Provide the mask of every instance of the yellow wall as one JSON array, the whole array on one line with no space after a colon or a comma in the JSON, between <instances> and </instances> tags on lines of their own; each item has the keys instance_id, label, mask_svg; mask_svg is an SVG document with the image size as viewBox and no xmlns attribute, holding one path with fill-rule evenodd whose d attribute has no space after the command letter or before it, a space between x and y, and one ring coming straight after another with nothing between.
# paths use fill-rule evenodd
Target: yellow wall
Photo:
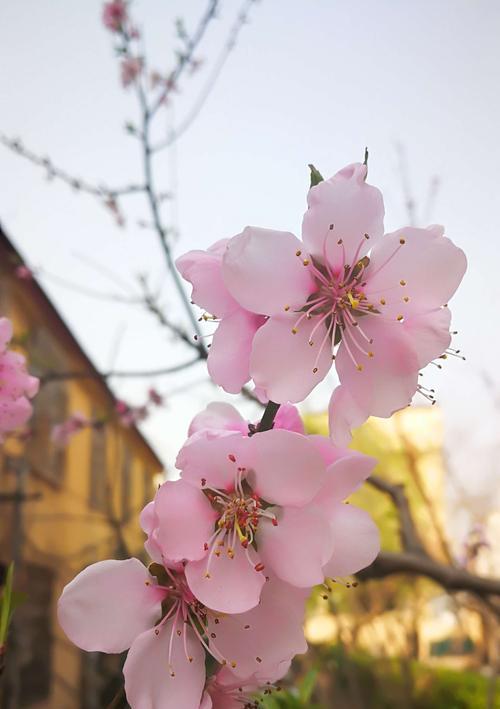
<instances>
[{"instance_id":1,"label":"yellow wall","mask_svg":"<svg viewBox=\"0 0 500 709\"><path fill-rule=\"evenodd\" d=\"M0 492L14 492L21 479L20 466L26 466L27 474L23 495L39 494L41 498L28 500L17 506L17 520L21 519L24 537L21 549L22 560L17 569L17 584L28 592L28 601L17 612L17 624L34 645L37 637L30 635L30 577L26 564L36 564L52 571L54 575L51 602L45 610L51 616L52 654L50 695L43 701L26 705L47 709L75 709L80 706L82 654L68 642L58 626L55 615L56 601L64 585L88 564L101 559L127 555L143 555L144 536L138 525L138 513L154 493L154 476L161 472L161 463L138 432L121 426L115 418L105 424L103 431L106 438L106 463L101 473L106 483L105 503L100 510L92 509L90 503L92 445L95 434L90 428L77 433L67 447L60 480L54 479L54 471L39 464L43 456L32 446L9 438L4 445L0 463ZM32 284L16 280L6 268L0 275L0 313L13 319L16 341L26 342L27 350L34 327L43 332L44 343L58 362L58 368L68 371L88 370L88 363L48 305L37 293ZM111 416L113 401L104 383L97 379L81 379L55 384L49 383L44 387L58 387L67 396L67 415L77 411L90 416ZM0 503L0 560L6 564L14 554L12 531L16 518L16 503ZM129 513L123 508L125 492L122 484L126 450L130 456ZM21 663L25 665L35 647L21 649ZM23 682L31 681L24 672ZM43 363L33 364L43 369Z\"/></svg>"}]
</instances>

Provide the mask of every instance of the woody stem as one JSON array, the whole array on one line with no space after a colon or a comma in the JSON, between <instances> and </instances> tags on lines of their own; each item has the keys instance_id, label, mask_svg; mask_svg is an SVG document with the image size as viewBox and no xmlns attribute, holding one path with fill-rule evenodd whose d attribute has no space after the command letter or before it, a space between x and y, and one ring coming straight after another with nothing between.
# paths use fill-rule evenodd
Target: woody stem
<instances>
[{"instance_id":1,"label":"woody stem","mask_svg":"<svg viewBox=\"0 0 500 709\"><path fill-rule=\"evenodd\" d=\"M281 405L270 400L267 405L260 421L257 427L256 432L262 432L267 431L272 429L274 425L274 420Z\"/></svg>"}]
</instances>

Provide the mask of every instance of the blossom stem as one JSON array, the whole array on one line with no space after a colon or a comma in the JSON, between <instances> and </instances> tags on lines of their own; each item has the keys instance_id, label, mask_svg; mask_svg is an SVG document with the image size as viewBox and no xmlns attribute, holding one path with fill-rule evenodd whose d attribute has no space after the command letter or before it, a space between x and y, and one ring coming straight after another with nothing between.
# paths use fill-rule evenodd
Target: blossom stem
<instances>
[{"instance_id":1,"label":"blossom stem","mask_svg":"<svg viewBox=\"0 0 500 709\"><path fill-rule=\"evenodd\" d=\"M269 401L267 405L260 421L257 427L255 432L262 432L267 431L272 429L274 425L274 419L277 414L281 404Z\"/></svg>"}]
</instances>

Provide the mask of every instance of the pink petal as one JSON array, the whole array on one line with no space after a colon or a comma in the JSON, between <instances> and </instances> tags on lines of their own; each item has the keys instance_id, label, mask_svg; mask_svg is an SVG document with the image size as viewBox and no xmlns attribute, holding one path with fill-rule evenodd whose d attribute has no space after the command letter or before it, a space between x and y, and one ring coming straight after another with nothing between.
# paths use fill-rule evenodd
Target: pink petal
<instances>
[{"instance_id":1,"label":"pink petal","mask_svg":"<svg viewBox=\"0 0 500 709\"><path fill-rule=\"evenodd\" d=\"M353 574L369 565L373 562L380 550L380 542L378 529L368 513L352 505L338 504L332 512L330 523L334 541L334 550L330 559L323 569L325 576L331 578L347 576Z\"/></svg>"},{"instance_id":2,"label":"pink petal","mask_svg":"<svg viewBox=\"0 0 500 709\"><path fill-rule=\"evenodd\" d=\"M263 317L252 314L239 308L231 314L222 319L214 335L208 357L207 364L209 373L213 381L229 393L238 394L244 385L250 379L249 364L252 345L255 334L265 321Z\"/></svg>"},{"instance_id":3,"label":"pink petal","mask_svg":"<svg viewBox=\"0 0 500 709\"><path fill-rule=\"evenodd\" d=\"M283 429L296 432L301 434L305 433L304 423L296 406L286 403L281 405L275 418L274 425L274 429Z\"/></svg>"},{"instance_id":4,"label":"pink petal","mask_svg":"<svg viewBox=\"0 0 500 709\"><path fill-rule=\"evenodd\" d=\"M284 669L283 665L296 654L305 652L307 648L302 627L308 591L292 587L273 577L263 587L260 604L248 612L234 615L224 615L216 618L208 614L210 645L226 658L234 675L244 678L263 673L279 675L279 671ZM232 661L236 666L231 666Z\"/></svg>"},{"instance_id":5,"label":"pink petal","mask_svg":"<svg viewBox=\"0 0 500 709\"><path fill-rule=\"evenodd\" d=\"M265 389L269 399L278 403L299 402L306 398L313 388L323 380L331 366L331 353L329 342L320 352L320 347L326 333L325 325L321 325L315 333L313 346L308 345L312 330L315 325L314 319L299 324L297 333L293 335L292 330L297 320L297 315L290 317L270 318L265 325L261 327L254 337L250 361L250 373L256 385ZM312 371L317 368L317 372Z\"/></svg>"},{"instance_id":6,"label":"pink petal","mask_svg":"<svg viewBox=\"0 0 500 709\"><path fill-rule=\"evenodd\" d=\"M451 315L449 308L440 308L440 309L420 314L411 315L403 321L403 327L417 354L419 365L422 368L435 359L441 356L450 345L451 341L450 327Z\"/></svg>"},{"instance_id":7,"label":"pink petal","mask_svg":"<svg viewBox=\"0 0 500 709\"><path fill-rule=\"evenodd\" d=\"M349 445L352 437L351 431L360 426L365 422L369 415L366 411L355 402L347 386L341 385L335 388L330 399L328 412L329 414L329 429L331 438L335 445L344 447Z\"/></svg>"},{"instance_id":8,"label":"pink petal","mask_svg":"<svg viewBox=\"0 0 500 709\"><path fill-rule=\"evenodd\" d=\"M185 568L186 579L193 594L206 606L216 611L226 613L239 613L249 610L258 604L262 588L265 582L265 578L262 572L254 569L260 560L251 548L247 549L250 560L238 540L234 545L232 558L227 554L228 542L226 537L226 545L222 547L220 556L212 555L209 562L208 558L188 563Z\"/></svg>"},{"instance_id":9,"label":"pink petal","mask_svg":"<svg viewBox=\"0 0 500 709\"><path fill-rule=\"evenodd\" d=\"M278 525L274 526L269 520L261 520L256 535L256 539L262 562L281 579L297 587L311 587L324 581L322 568L332 554L333 544L328 521L321 508L312 504L302 508L269 508L278 516Z\"/></svg>"},{"instance_id":10,"label":"pink petal","mask_svg":"<svg viewBox=\"0 0 500 709\"><path fill-rule=\"evenodd\" d=\"M331 465L327 471L325 483L316 497L313 502L319 506L329 515L329 510L335 505L343 501L358 489L365 480L369 477L377 463L376 459L356 451L346 451L346 454Z\"/></svg>"},{"instance_id":11,"label":"pink petal","mask_svg":"<svg viewBox=\"0 0 500 709\"><path fill-rule=\"evenodd\" d=\"M273 315L283 313L286 307L302 307L309 296L316 288L313 278L303 263L305 254L298 257L295 253L303 251L303 244L291 233L251 227L247 227L242 233L230 240L223 261L223 278L228 289L241 306L247 310L264 315Z\"/></svg>"},{"instance_id":12,"label":"pink petal","mask_svg":"<svg viewBox=\"0 0 500 709\"><path fill-rule=\"evenodd\" d=\"M199 306L217 317L223 317L237 309L238 305L227 289L222 278L222 256L228 240L222 240L206 251L198 250L190 251L176 260L176 266L183 278L191 283L193 287L191 299Z\"/></svg>"},{"instance_id":13,"label":"pink petal","mask_svg":"<svg viewBox=\"0 0 500 709\"><path fill-rule=\"evenodd\" d=\"M301 507L310 501L320 489L325 480L325 466L320 453L307 437L300 434L282 429L274 429L269 431L258 433L249 439L248 452L248 461L250 469L247 478L256 493L268 502L275 504Z\"/></svg>"},{"instance_id":14,"label":"pink petal","mask_svg":"<svg viewBox=\"0 0 500 709\"><path fill-rule=\"evenodd\" d=\"M174 619L170 619L159 631L157 636L154 629L143 633L135 641L131 647L124 665L125 689L128 702L133 709L198 709L201 700L205 682L205 653L193 630L179 618L174 628ZM183 633L186 633L187 658L184 647ZM169 653L171 637L172 645L169 664ZM182 630L180 638L175 630ZM171 677L171 670L175 676Z\"/></svg>"},{"instance_id":15,"label":"pink petal","mask_svg":"<svg viewBox=\"0 0 500 709\"><path fill-rule=\"evenodd\" d=\"M368 284L362 289L370 302L378 303L381 297L387 302L381 309L385 316L395 317L399 314L406 316L431 310L446 304L453 295L461 281L465 272L467 264L464 252L433 228L425 229L407 227L385 236L375 247L370 255L370 263L365 272L364 278ZM408 302L403 301L405 297L409 298Z\"/></svg>"},{"instance_id":16,"label":"pink petal","mask_svg":"<svg viewBox=\"0 0 500 709\"><path fill-rule=\"evenodd\" d=\"M371 358L360 354L356 361L362 363L363 371L358 371L342 341L336 359L336 366L341 384L347 387L351 396L363 414L384 417L389 417L397 410L408 405L417 388L419 364L416 354L410 345L402 324L396 321L392 322L377 317L365 316L362 324L363 330L374 342L369 346L375 355Z\"/></svg>"},{"instance_id":17,"label":"pink petal","mask_svg":"<svg viewBox=\"0 0 500 709\"><path fill-rule=\"evenodd\" d=\"M362 258L383 234L384 205L381 193L378 189L366 183L366 166L356 163L344 168L330 179L326 180L311 188L308 195L308 210L304 216L302 230L304 244L310 253L322 261L325 248L328 262L335 272L339 272L345 264L353 265L354 258ZM365 239L365 234L369 235L369 239ZM342 238L342 244L337 244Z\"/></svg>"},{"instance_id":18,"label":"pink petal","mask_svg":"<svg viewBox=\"0 0 500 709\"><path fill-rule=\"evenodd\" d=\"M119 653L127 649L138 635L147 629L152 627L161 614L161 603L164 593L155 587L153 578L139 560L131 558L126 560L107 560L98 562L89 566L77 575L64 589L58 603L58 620L65 633L72 642L83 650L111 653Z\"/></svg>"},{"instance_id":19,"label":"pink petal","mask_svg":"<svg viewBox=\"0 0 500 709\"><path fill-rule=\"evenodd\" d=\"M163 557L162 550L157 538L158 524L158 520L155 511L155 504L153 500L143 508L139 519L141 528L148 536L148 538L144 544L145 549L150 558L157 563L163 563Z\"/></svg>"},{"instance_id":20,"label":"pink petal","mask_svg":"<svg viewBox=\"0 0 500 709\"><path fill-rule=\"evenodd\" d=\"M315 447L322 457L324 463L327 467L350 452L343 448L335 446L330 439L325 436L316 434L308 435L308 439Z\"/></svg>"},{"instance_id":21,"label":"pink petal","mask_svg":"<svg viewBox=\"0 0 500 709\"><path fill-rule=\"evenodd\" d=\"M213 703L211 698L209 694L205 691L203 694L201 703L199 709L213 709ZM221 709L226 709L226 708L222 706ZM239 709L236 704L236 709ZM216 709L217 709L217 705L216 704ZM230 709L231 705L229 705Z\"/></svg>"},{"instance_id":22,"label":"pink petal","mask_svg":"<svg viewBox=\"0 0 500 709\"><path fill-rule=\"evenodd\" d=\"M189 438L179 453L176 462L176 467L182 471L182 479L197 487L201 488L205 486L226 490L233 490L238 467L246 467L248 458L248 438L239 433L216 431L200 431Z\"/></svg>"},{"instance_id":23,"label":"pink petal","mask_svg":"<svg viewBox=\"0 0 500 709\"><path fill-rule=\"evenodd\" d=\"M188 434L190 436L194 433L208 429L216 430L240 432L244 434L248 433L248 424L235 407L228 403L222 402L210 402L204 410L197 414L190 423Z\"/></svg>"},{"instance_id":24,"label":"pink petal","mask_svg":"<svg viewBox=\"0 0 500 709\"><path fill-rule=\"evenodd\" d=\"M165 557L171 561L194 560L202 559L206 553L204 547L214 532L214 526L217 515L207 498L201 491L191 484L182 480L164 482L159 489L155 498L155 511L158 521L158 527L157 540Z\"/></svg>"}]
</instances>

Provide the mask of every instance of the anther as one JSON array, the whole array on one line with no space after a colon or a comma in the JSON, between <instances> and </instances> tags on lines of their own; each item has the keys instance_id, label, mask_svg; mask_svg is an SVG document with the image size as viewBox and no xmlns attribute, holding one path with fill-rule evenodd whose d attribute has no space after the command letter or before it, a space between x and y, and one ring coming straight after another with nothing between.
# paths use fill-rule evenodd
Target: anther
<instances>
[{"instance_id":1,"label":"anther","mask_svg":"<svg viewBox=\"0 0 500 709\"><path fill-rule=\"evenodd\" d=\"M342 245L343 241L342 239L339 239L337 243L338 245Z\"/></svg>"},{"instance_id":2,"label":"anther","mask_svg":"<svg viewBox=\"0 0 500 709\"><path fill-rule=\"evenodd\" d=\"M406 286L406 281L403 279L400 280L400 285L402 286Z\"/></svg>"},{"instance_id":3,"label":"anther","mask_svg":"<svg viewBox=\"0 0 500 709\"><path fill-rule=\"evenodd\" d=\"M217 635L216 637L216 633L212 632L210 635L210 636L212 639L216 639Z\"/></svg>"},{"instance_id":4,"label":"anther","mask_svg":"<svg viewBox=\"0 0 500 709\"><path fill-rule=\"evenodd\" d=\"M289 311L290 307L289 305L285 305L284 308L285 312Z\"/></svg>"},{"instance_id":5,"label":"anther","mask_svg":"<svg viewBox=\"0 0 500 709\"><path fill-rule=\"evenodd\" d=\"M304 258L303 263L304 266L308 266L310 262L309 259L305 259Z\"/></svg>"},{"instance_id":6,"label":"anther","mask_svg":"<svg viewBox=\"0 0 500 709\"><path fill-rule=\"evenodd\" d=\"M404 302L407 303L409 302L410 298L407 296L406 295L403 299Z\"/></svg>"},{"instance_id":7,"label":"anther","mask_svg":"<svg viewBox=\"0 0 500 709\"><path fill-rule=\"evenodd\" d=\"M298 331L297 328L292 328L291 332L293 333L291 334L297 334Z\"/></svg>"},{"instance_id":8,"label":"anther","mask_svg":"<svg viewBox=\"0 0 500 709\"><path fill-rule=\"evenodd\" d=\"M370 237L366 232L364 235L364 238L368 240Z\"/></svg>"},{"instance_id":9,"label":"anther","mask_svg":"<svg viewBox=\"0 0 500 709\"><path fill-rule=\"evenodd\" d=\"M248 624L244 626L244 629L249 629L250 628L250 624L249 626Z\"/></svg>"},{"instance_id":10,"label":"anther","mask_svg":"<svg viewBox=\"0 0 500 709\"><path fill-rule=\"evenodd\" d=\"M302 250L297 250L296 252L296 256L299 257L300 257L302 252L300 251Z\"/></svg>"},{"instance_id":11,"label":"anther","mask_svg":"<svg viewBox=\"0 0 500 709\"><path fill-rule=\"evenodd\" d=\"M385 305L386 304L386 300L383 298L382 297L379 301L381 305Z\"/></svg>"},{"instance_id":12,"label":"anther","mask_svg":"<svg viewBox=\"0 0 500 709\"><path fill-rule=\"evenodd\" d=\"M399 322L403 320L404 318L404 316L400 314L397 317L397 321L399 321Z\"/></svg>"},{"instance_id":13,"label":"anther","mask_svg":"<svg viewBox=\"0 0 500 709\"><path fill-rule=\"evenodd\" d=\"M228 458L231 462L236 462L236 456L235 458L234 454L230 454L229 453Z\"/></svg>"},{"instance_id":14,"label":"anther","mask_svg":"<svg viewBox=\"0 0 500 709\"><path fill-rule=\"evenodd\" d=\"M201 478L201 485L204 486L205 486L207 482L206 479L207 478Z\"/></svg>"},{"instance_id":15,"label":"anther","mask_svg":"<svg viewBox=\"0 0 500 709\"><path fill-rule=\"evenodd\" d=\"M330 230L333 230L334 228L334 224L330 224L329 227Z\"/></svg>"},{"instance_id":16,"label":"anther","mask_svg":"<svg viewBox=\"0 0 500 709\"><path fill-rule=\"evenodd\" d=\"M314 374L318 372L318 368L316 367L314 367L312 371L313 373Z\"/></svg>"},{"instance_id":17,"label":"anther","mask_svg":"<svg viewBox=\"0 0 500 709\"><path fill-rule=\"evenodd\" d=\"M309 340L308 343L311 347L312 346L314 345L314 341L313 340Z\"/></svg>"},{"instance_id":18,"label":"anther","mask_svg":"<svg viewBox=\"0 0 500 709\"><path fill-rule=\"evenodd\" d=\"M357 365L356 366L357 371L361 372L362 370L363 372L363 365L359 364Z\"/></svg>"},{"instance_id":19,"label":"anther","mask_svg":"<svg viewBox=\"0 0 500 709\"><path fill-rule=\"evenodd\" d=\"M375 357L374 356L374 352L373 351L369 351L368 353L368 357L371 358Z\"/></svg>"},{"instance_id":20,"label":"anther","mask_svg":"<svg viewBox=\"0 0 500 709\"><path fill-rule=\"evenodd\" d=\"M255 571L259 572L263 571L265 567L264 565L265 564L259 563L254 566Z\"/></svg>"},{"instance_id":21,"label":"anther","mask_svg":"<svg viewBox=\"0 0 500 709\"><path fill-rule=\"evenodd\" d=\"M209 572L205 572L204 577L204 578L209 579L211 578L211 576Z\"/></svg>"},{"instance_id":22,"label":"anther","mask_svg":"<svg viewBox=\"0 0 500 709\"><path fill-rule=\"evenodd\" d=\"M406 240L403 238L402 237L399 241L400 244L403 245L406 243Z\"/></svg>"},{"instance_id":23,"label":"anther","mask_svg":"<svg viewBox=\"0 0 500 709\"><path fill-rule=\"evenodd\" d=\"M179 628L176 632L177 636L179 636L180 637L182 633L182 632Z\"/></svg>"},{"instance_id":24,"label":"anther","mask_svg":"<svg viewBox=\"0 0 500 709\"><path fill-rule=\"evenodd\" d=\"M256 658L255 658L258 663L261 663L262 661L262 659L261 658L257 656Z\"/></svg>"},{"instance_id":25,"label":"anther","mask_svg":"<svg viewBox=\"0 0 500 709\"><path fill-rule=\"evenodd\" d=\"M237 664L235 661L233 661L229 664L231 664L231 666L233 669L236 668Z\"/></svg>"},{"instance_id":26,"label":"anther","mask_svg":"<svg viewBox=\"0 0 500 709\"><path fill-rule=\"evenodd\" d=\"M160 631L159 630L157 627L155 630L155 635L158 636Z\"/></svg>"}]
</instances>

